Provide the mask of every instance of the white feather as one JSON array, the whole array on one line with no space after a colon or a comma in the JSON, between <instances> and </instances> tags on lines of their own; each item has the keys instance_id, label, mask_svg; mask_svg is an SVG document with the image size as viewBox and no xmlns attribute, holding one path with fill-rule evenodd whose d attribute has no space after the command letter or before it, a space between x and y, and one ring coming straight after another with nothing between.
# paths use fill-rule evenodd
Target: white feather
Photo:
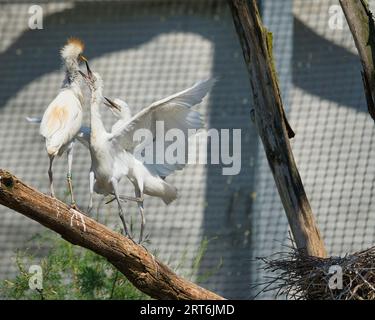
<instances>
[{"instance_id":1,"label":"white feather","mask_svg":"<svg viewBox=\"0 0 375 320\"><path fill-rule=\"evenodd\" d=\"M81 102L77 97L75 93L72 89L63 89L50 104L43 115L40 127L40 134L45 138L47 153L54 156L58 154L60 155L67 145L72 141L79 131L82 123L82 107Z\"/></svg>"},{"instance_id":2,"label":"white feather","mask_svg":"<svg viewBox=\"0 0 375 320\"><path fill-rule=\"evenodd\" d=\"M149 129L155 138L156 134L156 121L163 121L165 133L171 129L180 129L184 133L186 138L188 138L188 129L199 129L203 127L203 122L200 113L190 108L200 103L215 83L215 79L208 79L200 81L191 87L161 100L155 102L132 117L129 121L122 123L114 128L111 133L110 139L115 140L126 150L133 153L139 142L133 141L133 136L136 130L141 129ZM184 166L183 164L147 164L148 168L160 176L166 176L176 170L181 170Z\"/></svg>"}]
</instances>

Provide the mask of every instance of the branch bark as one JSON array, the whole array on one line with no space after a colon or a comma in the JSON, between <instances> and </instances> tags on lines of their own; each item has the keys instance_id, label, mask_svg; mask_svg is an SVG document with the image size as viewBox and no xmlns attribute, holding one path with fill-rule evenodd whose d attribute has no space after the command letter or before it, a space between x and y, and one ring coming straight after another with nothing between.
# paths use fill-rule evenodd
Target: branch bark
<instances>
[{"instance_id":1,"label":"branch bark","mask_svg":"<svg viewBox=\"0 0 375 320\"><path fill-rule=\"evenodd\" d=\"M138 245L131 240L109 229L91 218L84 216L86 231L79 219L71 226L72 209L60 201L43 194L27 185L7 171L0 169L0 203L38 222L48 228L58 233L65 239L71 243L91 250L104 257L129 279L138 289L156 299L168 299L197 300L208 299L212 300L223 299L222 297L176 275L167 266L160 262L144 248Z\"/></svg>"},{"instance_id":2,"label":"branch bark","mask_svg":"<svg viewBox=\"0 0 375 320\"><path fill-rule=\"evenodd\" d=\"M367 1L363 0L340 0L340 4L342 8L356 45L361 61L363 68L362 77L369 113L373 120L375 121L375 72L374 66L375 60L375 26L372 14L369 9Z\"/></svg>"},{"instance_id":3,"label":"branch bark","mask_svg":"<svg viewBox=\"0 0 375 320\"><path fill-rule=\"evenodd\" d=\"M246 63L254 99L254 120L265 150L267 158L277 186L289 223L297 247L312 256L326 257L326 250L318 229L295 162L288 137L288 127L280 94L278 82L272 57L272 47L269 34L262 24L257 5L255 0L229 0L229 5L232 13L234 24L242 46L244 58Z\"/></svg>"}]
</instances>

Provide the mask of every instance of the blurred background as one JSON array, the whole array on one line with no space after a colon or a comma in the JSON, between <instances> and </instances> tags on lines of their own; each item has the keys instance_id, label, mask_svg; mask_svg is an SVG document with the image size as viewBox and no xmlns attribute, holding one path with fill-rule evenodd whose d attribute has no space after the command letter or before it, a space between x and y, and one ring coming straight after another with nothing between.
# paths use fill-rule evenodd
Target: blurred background
<instances>
[{"instance_id":1,"label":"blurred background","mask_svg":"<svg viewBox=\"0 0 375 320\"><path fill-rule=\"evenodd\" d=\"M152 241L148 246L162 260L174 266L184 259L194 259L203 240L210 240L198 273L202 275L210 273L200 284L228 298L249 299L260 289L251 289L251 285L262 281L264 274L259 268L263 265L253 259L282 251L289 243L288 224L260 142L250 119L252 96L242 53L226 0L209 0L65 1L0 1L0 167L8 170L41 191L48 192L48 159L37 127L24 121L26 116L41 116L59 89L63 78L59 50L69 36L81 37L86 43L85 55L89 58L92 68L103 75L106 96L125 99L134 112L161 98L190 86L199 79L216 76L219 80L209 96L197 109L205 115L208 128L242 128L242 167L239 176L222 176L220 165L192 165L169 177L168 181L179 189L180 198L167 207L158 199L147 198L145 202L146 227ZM264 0L259 2L265 25L273 32L274 50L284 103L291 124L296 133L292 146L305 187L330 255L340 255L374 245L375 229L374 202L373 198L375 167L370 162L375 156L374 124L367 112L360 74L361 68L352 37L344 18L342 28L329 28L330 7L339 3L334 0ZM34 244L26 240L45 229L29 219L4 207L0 207L0 281L15 274L14 252ZM88 174L90 162L88 151L80 145L76 147L73 169L73 181L79 207L86 208L88 201ZM68 200L66 189L66 161L65 157L54 162L55 186L59 199ZM38 3L43 9L43 30L32 30L28 27L29 7ZM116 205L101 206L99 221L116 228L119 224ZM137 218L137 205L127 204L127 212ZM133 193L131 184L123 182L122 193ZM108 126L114 121L111 113L103 113ZM189 274L189 264L184 264L178 273ZM270 292L257 298L274 298ZM94 210L102 199L97 194ZM375 1L370 1L370 7L375 8Z\"/></svg>"}]
</instances>

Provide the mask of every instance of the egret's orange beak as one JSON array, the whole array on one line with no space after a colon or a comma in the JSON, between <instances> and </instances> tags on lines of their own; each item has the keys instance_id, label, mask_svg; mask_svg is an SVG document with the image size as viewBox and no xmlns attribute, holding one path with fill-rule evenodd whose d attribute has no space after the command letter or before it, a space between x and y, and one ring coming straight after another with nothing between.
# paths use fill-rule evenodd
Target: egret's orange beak
<instances>
[{"instance_id":1,"label":"egret's orange beak","mask_svg":"<svg viewBox=\"0 0 375 320\"><path fill-rule=\"evenodd\" d=\"M79 59L84 62L88 62L88 59L82 55L79 55Z\"/></svg>"},{"instance_id":2,"label":"egret's orange beak","mask_svg":"<svg viewBox=\"0 0 375 320\"><path fill-rule=\"evenodd\" d=\"M119 106L111 100L109 98L105 97L103 98L108 102L104 102L105 105L111 108L114 108L118 110L118 111L122 111L121 110L120 106Z\"/></svg>"}]
</instances>

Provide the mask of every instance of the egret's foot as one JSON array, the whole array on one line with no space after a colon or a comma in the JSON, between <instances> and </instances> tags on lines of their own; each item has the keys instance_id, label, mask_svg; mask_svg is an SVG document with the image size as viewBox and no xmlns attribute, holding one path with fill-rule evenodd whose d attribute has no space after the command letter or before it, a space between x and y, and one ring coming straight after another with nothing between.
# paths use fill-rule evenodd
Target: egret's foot
<instances>
[{"instance_id":1,"label":"egret's foot","mask_svg":"<svg viewBox=\"0 0 375 320\"><path fill-rule=\"evenodd\" d=\"M132 235L128 234L129 235L126 235L129 239L130 240L135 244L138 244L134 239Z\"/></svg>"},{"instance_id":2,"label":"egret's foot","mask_svg":"<svg viewBox=\"0 0 375 320\"><path fill-rule=\"evenodd\" d=\"M74 209L75 210L80 211L80 210L76 203L74 201L72 204L71 202L70 208Z\"/></svg>"},{"instance_id":3,"label":"egret's foot","mask_svg":"<svg viewBox=\"0 0 375 320\"><path fill-rule=\"evenodd\" d=\"M54 193L55 192L49 192L48 194L51 198L56 199L57 199ZM59 218L60 213L57 205L56 209L57 209L56 213L56 217Z\"/></svg>"},{"instance_id":4,"label":"egret's foot","mask_svg":"<svg viewBox=\"0 0 375 320\"><path fill-rule=\"evenodd\" d=\"M126 224L124 225L123 223L123 227L121 229L121 234L125 236L126 237L127 237L134 242L132 234L129 231Z\"/></svg>"},{"instance_id":5,"label":"egret's foot","mask_svg":"<svg viewBox=\"0 0 375 320\"><path fill-rule=\"evenodd\" d=\"M84 233L86 230L86 226L84 218L84 216L81 212L74 208L71 208L70 211L72 214L70 224L72 228L73 226L73 219L75 219L77 226L80 226L81 223Z\"/></svg>"},{"instance_id":6,"label":"egret's foot","mask_svg":"<svg viewBox=\"0 0 375 320\"><path fill-rule=\"evenodd\" d=\"M121 232L126 238L127 236L130 240L134 241L132 236L129 232L124 229L123 228Z\"/></svg>"},{"instance_id":7,"label":"egret's foot","mask_svg":"<svg viewBox=\"0 0 375 320\"><path fill-rule=\"evenodd\" d=\"M86 211L87 215L91 216L90 215L93 208L93 206L88 206Z\"/></svg>"}]
</instances>

